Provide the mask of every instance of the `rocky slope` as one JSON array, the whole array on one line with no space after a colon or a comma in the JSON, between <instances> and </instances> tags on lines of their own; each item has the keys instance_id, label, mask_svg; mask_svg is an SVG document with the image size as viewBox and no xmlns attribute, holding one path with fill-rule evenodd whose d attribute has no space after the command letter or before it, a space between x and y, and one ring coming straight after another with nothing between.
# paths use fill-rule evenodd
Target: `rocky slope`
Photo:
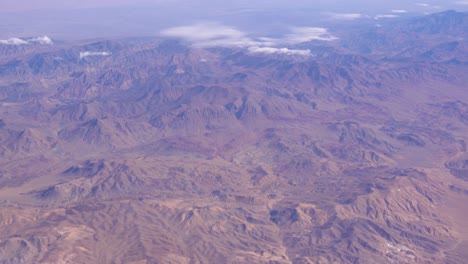
<instances>
[{"instance_id":1,"label":"rocky slope","mask_svg":"<svg viewBox=\"0 0 468 264\"><path fill-rule=\"evenodd\" d=\"M240 48L193 48L168 39L128 39L103 41L81 45L60 44L44 47L0 46L0 262L5 263L460 263L465 259L468 236L463 224L468 213L467 94L468 44L462 38L467 26L467 14L446 12L378 28L360 29L360 33L336 32L340 37L338 41L302 43L297 48L311 48L315 55L308 57L252 53Z\"/></svg>"}]
</instances>

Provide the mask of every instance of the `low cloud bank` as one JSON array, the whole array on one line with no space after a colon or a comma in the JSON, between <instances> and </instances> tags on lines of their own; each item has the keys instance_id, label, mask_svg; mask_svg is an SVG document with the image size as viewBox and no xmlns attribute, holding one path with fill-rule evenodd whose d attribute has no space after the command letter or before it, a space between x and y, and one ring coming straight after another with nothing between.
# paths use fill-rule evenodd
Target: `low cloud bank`
<instances>
[{"instance_id":1,"label":"low cloud bank","mask_svg":"<svg viewBox=\"0 0 468 264\"><path fill-rule=\"evenodd\" d=\"M93 56L109 56L112 54L109 52L98 52L87 51L83 52L80 52L80 59L82 59L86 57Z\"/></svg>"},{"instance_id":2,"label":"low cloud bank","mask_svg":"<svg viewBox=\"0 0 468 264\"><path fill-rule=\"evenodd\" d=\"M243 32L234 28L215 23L198 23L193 25L170 28L162 31L161 34L164 36L179 38L192 43L193 45L202 47L223 46L236 46L243 47L260 44L259 43L249 38L246 33Z\"/></svg>"},{"instance_id":3,"label":"low cloud bank","mask_svg":"<svg viewBox=\"0 0 468 264\"><path fill-rule=\"evenodd\" d=\"M364 16L364 15L357 13L333 13L335 14L331 14L331 18L337 20L353 20L361 18L365 17Z\"/></svg>"},{"instance_id":4,"label":"low cloud bank","mask_svg":"<svg viewBox=\"0 0 468 264\"><path fill-rule=\"evenodd\" d=\"M248 51L252 53L274 54L296 55L305 56L311 55L311 51L309 50L293 49L283 48L263 47L253 46L248 48Z\"/></svg>"},{"instance_id":5,"label":"low cloud bank","mask_svg":"<svg viewBox=\"0 0 468 264\"><path fill-rule=\"evenodd\" d=\"M377 20L380 19L393 18L397 18L400 16L393 14L379 14L381 15L377 15L373 18Z\"/></svg>"},{"instance_id":6,"label":"low cloud bank","mask_svg":"<svg viewBox=\"0 0 468 264\"><path fill-rule=\"evenodd\" d=\"M442 6L433 5L426 3L416 3L416 5L427 8L436 9L442 8L440 7Z\"/></svg>"},{"instance_id":7,"label":"low cloud bank","mask_svg":"<svg viewBox=\"0 0 468 264\"><path fill-rule=\"evenodd\" d=\"M284 39L285 42L289 44L298 44L315 40L324 41L329 41L336 40L337 38L329 34L327 29L326 28L314 27L296 27L291 29L292 33L286 35Z\"/></svg>"},{"instance_id":8,"label":"low cloud bank","mask_svg":"<svg viewBox=\"0 0 468 264\"><path fill-rule=\"evenodd\" d=\"M29 42L33 42L38 43L44 45L52 45L53 43L52 39L47 36L41 36L43 37L38 37L30 39L29 38Z\"/></svg>"},{"instance_id":9,"label":"low cloud bank","mask_svg":"<svg viewBox=\"0 0 468 264\"><path fill-rule=\"evenodd\" d=\"M22 45L35 44L33 43L44 45L52 45L54 44L52 40L52 39L47 36L39 36L41 37L36 37L27 39L17 38L12 38L1 40L0 38L0 44L9 45Z\"/></svg>"},{"instance_id":10,"label":"low cloud bank","mask_svg":"<svg viewBox=\"0 0 468 264\"><path fill-rule=\"evenodd\" d=\"M19 38L8 38L10 39L0 40L0 44L9 45L25 45L29 44L28 42Z\"/></svg>"},{"instance_id":11,"label":"low cloud bank","mask_svg":"<svg viewBox=\"0 0 468 264\"><path fill-rule=\"evenodd\" d=\"M161 32L162 36L178 38L190 43L194 47L234 47L245 48L254 53L275 54L298 55L310 55L310 50L287 49L287 46L316 40L321 41L330 41L338 39L331 35L326 28L312 27L298 27L290 28L290 32L279 38L257 37L253 37L246 33L236 28L216 23L197 23L193 25L169 28Z\"/></svg>"}]
</instances>

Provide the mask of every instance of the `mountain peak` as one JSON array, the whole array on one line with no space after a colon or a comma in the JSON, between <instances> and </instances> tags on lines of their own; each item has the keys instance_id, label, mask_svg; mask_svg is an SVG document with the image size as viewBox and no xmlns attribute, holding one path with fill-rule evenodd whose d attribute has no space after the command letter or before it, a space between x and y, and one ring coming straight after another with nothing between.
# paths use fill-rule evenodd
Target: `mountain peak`
<instances>
[{"instance_id":1,"label":"mountain peak","mask_svg":"<svg viewBox=\"0 0 468 264\"><path fill-rule=\"evenodd\" d=\"M466 34L468 31L468 14L463 12L459 12L454 10L448 10L446 11L432 14L427 16L415 18L408 23L406 28L408 32L412 32L428 34L444 34L453 35Z\"/></svg>"},{"instance_id":2,"label":"mountain peak","mask_svg":"<svg viewBox=\"0 0 468 264\"><path fill-rule=\"evenodd\" d=\"M454 10L445 10L447 11L443 11L438 13L431 14L430 16L445 16L449 15L451 16L456 15L460 15L465 16L468 14L465 12L461 12Z\"/></svg>"}]
</instances>

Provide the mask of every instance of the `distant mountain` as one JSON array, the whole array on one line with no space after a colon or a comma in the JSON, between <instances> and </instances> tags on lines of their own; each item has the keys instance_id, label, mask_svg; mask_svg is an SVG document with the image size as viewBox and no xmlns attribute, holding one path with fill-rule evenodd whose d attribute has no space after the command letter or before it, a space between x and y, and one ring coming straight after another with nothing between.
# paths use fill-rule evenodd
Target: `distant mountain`
<instances>
[{"instance_id":1,"label":"distant mountain","mask_svg":"<svg viewBox=\"0 0 468 264\"><path fill-rule=\"evenodd\" d=\"M429 15L418 18L412 19L408 22L400 24L400 29L409 32L413 32L423 34L440 34L452 36L461 36L465 35L468 31L468 13L454 11L453 9L448 11L442 12Z\"/></svg>"},{"instance_id":2,"label":"distant mountain","mask_svg":"<svg viewBox=\"0 0 468 264\"><path fill-rule=\"evenodd\" d=\"M411 51L413 54L429 48L438 42L450 42L459 41L464 43L468 42L464 37L468 31L468 13L452 11L447 11L420 17L402 19L398 21L379 24L379 27L373 26L362 29L354 30L350 33L344 32L347 36L343 41L344 46L361 53L381 55L383 54L390 55Z\"/></svg>"}]
</instances>

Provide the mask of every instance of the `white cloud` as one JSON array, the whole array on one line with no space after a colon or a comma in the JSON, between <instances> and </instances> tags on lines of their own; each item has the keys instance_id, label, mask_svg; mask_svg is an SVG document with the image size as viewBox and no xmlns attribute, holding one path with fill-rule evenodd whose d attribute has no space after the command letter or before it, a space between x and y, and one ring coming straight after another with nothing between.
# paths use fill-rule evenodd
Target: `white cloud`
<instances>
[{"instance_id":1,"label":"white cloud","mask_svg":"<svg viewBox=\"0 0 468 264\"><path fill-rule=\"evenodd\" d=\"M416 3L416 5L427 8L438 9L442 7L440 6L432 5L425 3Z\"/></svg>"},{"instance_id":2,"label":"white cloud","mask_svg":"<svg viewBox=\"0 0 468 264\"><path fill-rule=\"evenodd\" d=\"M459 1L455 2L456 4L461 5L468 5L468 1Z\"/></svg>"},{"instance_id":3,"label":"white cloud","mask_svg":"<svg viewBox=\"0 0 468 264\"><path fill-rule=\"evenodd\" d=\"M248 48L248 51L252 53L276 54L295 55L306 56L311 55L311 51L310 50L292 49L284 48L264 47L253 46Z\"/></svg>"},{"instance_id":4,"label":"white cloud","mask_svg":"<svg viewBox=\"0 0 468 264\"><path fill-rule=\"evenodd\" d=\"M247 36L247 34L234 28L215 23L198 23L193 25L170 28L163 31L160 33L164 36L180 38L190 42L194 45L201 47L224 46L231 46L246 47L260 44Z\"/></svg>"},{"instance_id":5,"label":"white cloud","mask_svg":"<svg viewBox=\"0 0 468 264\"><path fill-rule=\"evenodd\" d=\"M198 24L187 26L176 27L164 30L162 34L167 36L184 38L190 40L197 41L210 39L231 38L236 39L245 37L245 33L234 28L214 23L198 23Z\"/></svg>"},{"instance_id":6,"label":"white cloud","mask_svg":"<svg viewBox=\"0 0 468 264\"><path fill-rule=\"evenodd\" d=\"M281 43L280 39L274 38L264 37L260 37L256 39L259 39L257 40L261 42L262 46L274 46L278 44L280 41Z\"/></svg>"},{"instance_id":7,"label":"white cloud","mask_svg":"<svg viewBox=\"0 0 468 264\"><path fill-rule=\"evenodd\" d=\"M89 56L108 56L112 54L108 52L96 52L86 51L84 52L80 52L80 59L82 59Z\"/></svg>"},{"instance_id":8,"label":"white cloud","mask_svg":"<svg viewBox=\"0 0 468 264\"><path fill-rule=\"evenodd\" d=\"M28 42L34 42L45 45L52 45L53 43L52 39L47 36L44 35L44 36L33 38L29 39Z\"/></svg>"},{"instance_id":9,"label":"white cloud","mask_svg":"<svg viewBox=\"0 0 468 264\"><path fill-rule=\"evenodd\" d=\"M352 20L361 18L365 17L361 14L357 13L334 13L336 14L331 14L331 18L333 19L340 20Z\"/></svg>"},{"instance_id":10,"label":"white cloud","mask_svg":"<svg viewBox=\"0 0 468 264\"><path fill-rule=\"evenodd\" d=\"M241 47L245 48L255 46L259 47L285 45L296 44L316 40L328 41L336 39L335 37L331 36L325 28L308 27L296 28L292 28L290 33L279 39L263 37L255 38L250 37L248 34L235 28L215 23L198 23L193 25L170 28L162 31L161 35L169 37L173 37L180 38L191 43L193 46L200 47L229 46Z\"/></svg>"},{"instance_id":11,"label":"white cloud","mask_svg":"<svg viewBox=\"0 0 468 264\"><path fill-rule=\"evenodd\" d=\"M397 9L395 10L391 10L392 13L406 13L409 11L401 9Z\"/></svg>"},{"instance_id":12,"label":"white cloud","mask_svg":"<svg viewBox=\"0 0 468 264\"><path fill-rule=\"evenodd\" d=\"M43 45L52 45L53 43L53 41L47 36L40 36L42 37L37 37L28 39L26 40L19 38L11 38L4 40L0 40L0 44L11 45L27 45L33 43L37 43Z\"/></svg>"},{"instance_id":13,"label":"white cloud","mask_svg":"<svg viewBox=\"0 0 468 264\"><path fill-rule=\"evenodd\" d=\"M28 42L22 39L18 38L8 38L10 39L0 40L0 44L11 45L25 45L29 44Z\"/></svg>"},{"instance_id":14,"label":"white cloud","mask_svg":"<svg viewBox=\"0 0 468 264\"><path fill-rule=\"evenodd\" d=\"M395 18L399 17L398 15L390 14L379 14L381 15L377 15L373 18L377 20L380 19L391 18Z\"/></svg>"},{"instance_id":15,"label":"white cloud","mask_svg":"<svg viewBox=\"0 0 468 264\"><path fill-rule=\"evenodd\" d=\"M297 44L311 41L316 40L327 41L336 40L337 38L329 34L328 30L326 28L312 27L297 27L291 29L292 33L286 35L284 39L285 42L289 44Z\"/></svg>"},{"instance_id":16,"label":"white cloud","mask_svg":"<svg viewBox=\"0 0 468 264\"><path fill-rule=\"evenodd\" d=\"M162 31L161 34L163 36L179 38L184 40L196 47L236 47L245 48L251 53L275 54L294 55L306 56L311 54L310 50L292 49L283 46L287 46L315 40L328 41L337 39L330 35L327 29L323 28L309 27L298 27L289 29L291 32L282 37L278 38L261 37L255 38L250 36L246 33L235 28L215 23L198 23L193 25L170 28Z\"/></svg>"}]
</instances>

